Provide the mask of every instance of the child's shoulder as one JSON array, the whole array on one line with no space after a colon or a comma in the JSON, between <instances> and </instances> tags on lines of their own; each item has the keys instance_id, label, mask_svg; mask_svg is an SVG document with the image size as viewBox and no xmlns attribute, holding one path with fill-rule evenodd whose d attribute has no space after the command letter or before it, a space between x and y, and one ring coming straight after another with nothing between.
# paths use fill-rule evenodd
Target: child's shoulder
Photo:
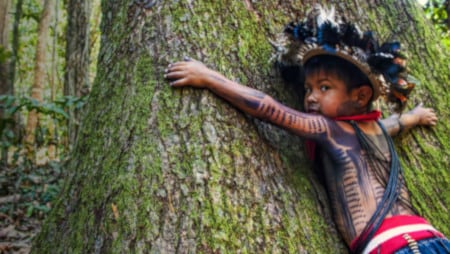
<instances>
[{"instance_id":1,"label":"child's shoulder","mask_svg":"<svg viewBox=\"0 0 450 254\"><path fill-rule=\"evenodd\" d=\"M356 124L363 133L367 135L378 135L382 134L382 131L379 125L376 121L369 121L367 122L360 122L356 123ZM337 124L344 130L348 132L355 133L354 128L352 124L348 122L344 121L337 121Z\"/></svg>"}]
</instances>

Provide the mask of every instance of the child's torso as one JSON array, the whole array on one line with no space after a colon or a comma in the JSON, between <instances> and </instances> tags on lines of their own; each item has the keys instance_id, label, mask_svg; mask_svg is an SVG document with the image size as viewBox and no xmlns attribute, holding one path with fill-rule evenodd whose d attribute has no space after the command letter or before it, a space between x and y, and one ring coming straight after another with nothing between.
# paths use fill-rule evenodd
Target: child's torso
<instances>
[{"instance_id":1,"label":"child's torso","mask_svg":"<svg viewBox=\"0 0 450 254\"><path fill-rule=\"evenodd\" d=\"M372 124L372 129L371 134L366 135L374 149L370 155L365 151L361 149L360 145L353 131L347 128L338 135L333 136L330 143L324 145L327 149L322 149L319 155L321 159L325 181L329 195L335 222L344 239L348 244L363 231L366 225L375 211L384 193L390 167L390 155L388 145L386 139L382 134L378 126ZM408 194L404 185L401 196L407 200L407 204L396 202L390 212L387 216L398 214L414 214L410 207Z\"/></svg>"}]
</instances>

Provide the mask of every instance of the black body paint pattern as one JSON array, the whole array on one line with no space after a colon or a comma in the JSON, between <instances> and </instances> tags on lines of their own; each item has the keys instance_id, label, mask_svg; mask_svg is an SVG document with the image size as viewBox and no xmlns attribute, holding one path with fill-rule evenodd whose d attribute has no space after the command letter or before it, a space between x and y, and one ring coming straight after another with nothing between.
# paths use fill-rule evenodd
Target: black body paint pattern
<instances>
[{"instance_id":1,"label":"black body paint pattern","mask_svg":"<svg viewBox=\"0 0 450 254\"><path fill-rule=\"evenodd\" d=\"M382 135L375 135L369 136L380 149L382 153L376 155L377 165L386 169L385 174L381 177L376 175L374 165L370 165L367 152L361 150L358 141L353 133L335 130L341 134L332 136L322 147L320 156L328 188L328 192L337 227L343 236L345 241L350 244L352 240L360 234L370 219L375 210L377 205L381 200L385 190L390 162L390 156L388 147ZM393 208L388 215L403 214L415 214L410 208L409 196L405 185L403 183L401 195L404 203L397 201Z\"/></svg>"}]
</instances>

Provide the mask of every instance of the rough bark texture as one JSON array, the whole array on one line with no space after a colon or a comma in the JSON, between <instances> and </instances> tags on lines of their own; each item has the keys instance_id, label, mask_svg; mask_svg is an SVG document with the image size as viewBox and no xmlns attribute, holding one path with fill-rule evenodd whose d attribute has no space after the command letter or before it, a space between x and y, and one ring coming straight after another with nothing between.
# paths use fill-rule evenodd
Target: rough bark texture
<instances>
[{"instance_id":1,"label":"rough bark texture","mask_svg":"<svg viewBox=\"0 0 450 254\"><path fill-rule=\"evenodd\" d=\"M267 39L272 37L309 5L306 1L156 1L155 6L149 1L103 1L102 41L97 77L93 87L87 111L73 156L67 167L67 180L59 200L34 245L34 253L305 253L347 253L346 248L335 230L324 191L317 182L303 154L302 141L283 131L246 116L207 91L190 89L172 90L163 79L163 71L167 64L186 55L199 59L232 79L267 92L292 107L298 104L277 76L269 60L272 52ZM406 1L352 1L348 3L340 1L335 5L385 37L394 33L408 46L411 53L411 69L423 83L416 91L415 98L435 107L443 120L434 130L420 129L397 140L417 208L438 228L448 235L449 208L448 137L448 97L447 92L449 59L441 49L418 7Z\"/></svg>"},{"instance_id":2,"label":"rough bark texture","mask_svg":"<svg viewBox=\"0 0 450 254\"><path fill-rule=\"evenodd\" d=\"M17 0L15 7L14 19L12 37L12 54L9 71L9 79L11 82L11 87L12 91L11 94L14 94L14 88L15 76L16 64L18 59L20 30L19 29L20 20L22 16L22 14L23 0Z\"/></svg>"},{"instance_id":3,"label":"rough bark texture","mask_svg":"<svg viewBox=\"0 0 450 254\"><path fill-rule=\"evenodd\" d=\"M43 102L43 94L46 71L46 61L47 45L49 37L49 31L51 16L54 0L45 0L38 27L38 38L37 40L36 51L34 73L34 78L31 90L31 97L39 102ZM29 112L27 120L25 143L27 150L29 154L33 152L34 148L33 148L35 141L35 130L38 124L39 119L39 115L37 111L33 110Z\"/></svg>"},{"instance_id":4,"label":"rough bark texture","mask_svg":"<svg viewBox=\"0 0 450 254\"><path fill-rule=\"evenodd\" d=\"M90 39L89 29L90 31L89 21L91 12L92 4L90 0L70 0L67 5L68 17L68 24L66 34L66 38L67 42L66 47L66 63L64 89L64 96L75 96L79 97L85 95L89 87ZM76 134L79 124L79 114L78 110L71 110L69 113L70 117L69 124L69 143L73 144L76 138Z\"/></svg>"},{"instance_id":5,"label":"rough bark texture","mask_svg":"<svg viewBox=\"0 0 450 254\"><path fill-rule=\"evenodd\" d=\"M12 90L11 85L8 78L9 70L9 59L4 56L6 56L6 52L11 50L10 47L9 37L10 25L10 18L11 0L3 0L0 4L0 51L1 55L0 62L0 95L6 95L12 94ZM0 107L0 118L2 115L2 110Z\"/></svg>"}]
</instances>

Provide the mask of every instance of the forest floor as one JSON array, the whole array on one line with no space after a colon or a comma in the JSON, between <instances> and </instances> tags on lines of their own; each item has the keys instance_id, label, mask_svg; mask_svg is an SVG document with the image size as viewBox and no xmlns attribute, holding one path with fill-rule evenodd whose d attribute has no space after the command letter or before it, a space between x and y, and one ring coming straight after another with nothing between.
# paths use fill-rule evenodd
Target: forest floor
<instances>
[{"instance_id":1,"label":"forest floor","mask_svg":"<svg viewBox=\"0 0 450 254\"><path fill-rule=\"evenodd\" d=\"M42 224L51 209L51 201L58 195L61 184L61 162L47 162L43 164L38 164L24 163L23 161L14 165L0 165L0 254L19 253L29 253L31 249L32 240L40 230Z\"/></svg>"}]
</instances>

